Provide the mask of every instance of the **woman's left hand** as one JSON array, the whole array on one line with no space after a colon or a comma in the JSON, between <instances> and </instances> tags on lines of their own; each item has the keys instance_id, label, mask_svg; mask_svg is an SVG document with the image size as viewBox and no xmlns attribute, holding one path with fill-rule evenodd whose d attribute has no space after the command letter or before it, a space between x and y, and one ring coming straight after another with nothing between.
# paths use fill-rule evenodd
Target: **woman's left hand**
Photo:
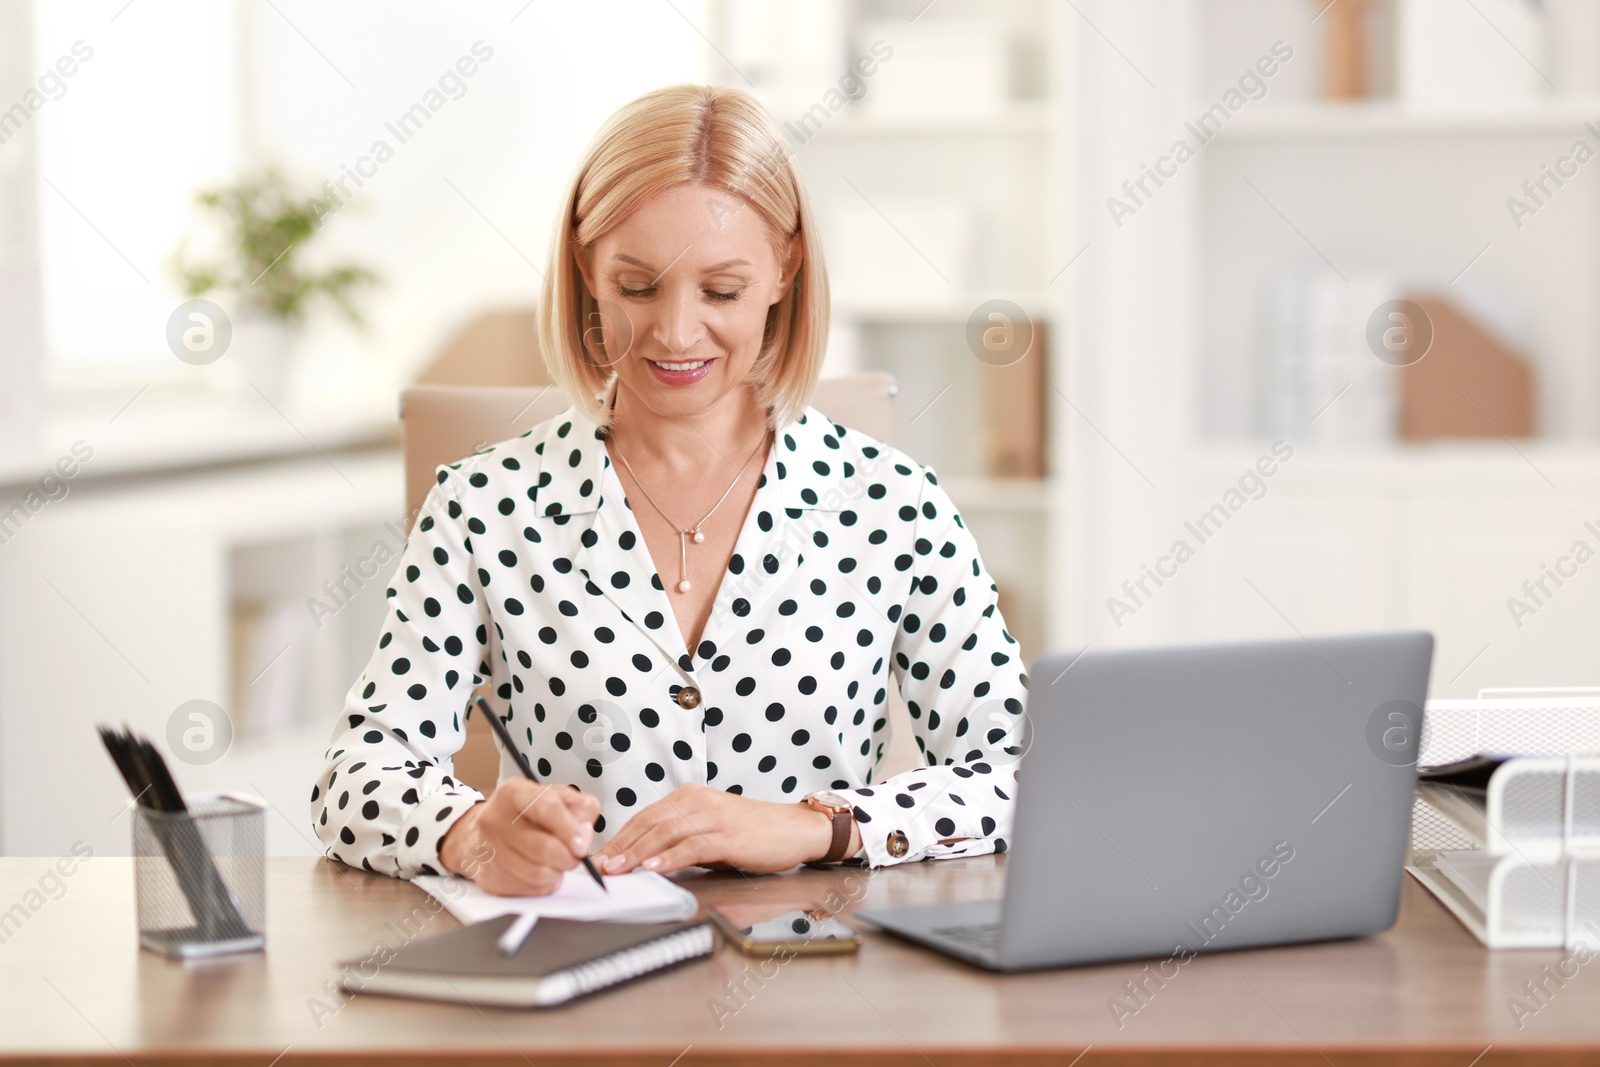
<instances>
[{"instance_id":1,"label":"woman's left hand","mask_svg":"<svg viewBox=\"0 0 1600 1067\"><path fill-rule=\"evenodd\" d=\"M826 856L832 839L831 818L806 804L759 801L698 784L687 784L637 812L593 858L603 874L620 874L639 868L664 873L692 866L731 867L754 872L778 872ZM853 830L850 855L859 847L858 831Z\"/></svg>"}]
</instances>

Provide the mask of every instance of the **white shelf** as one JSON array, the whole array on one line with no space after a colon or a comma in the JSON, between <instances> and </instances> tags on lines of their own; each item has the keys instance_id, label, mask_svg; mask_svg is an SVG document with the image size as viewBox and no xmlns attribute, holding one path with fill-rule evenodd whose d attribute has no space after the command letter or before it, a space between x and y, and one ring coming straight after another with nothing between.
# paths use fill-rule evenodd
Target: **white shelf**
<instances>
[{"instance_id":1,"label":"white shelf","mask_svg":"<svg viewBox=\"0 0 1600 1067\"><path fill-rule=\"evenodd\" d=\"M1491 110L1425 111L1408 108L1393 100L1344 103L1317 101L1246 108L1231 118L1215 137L1220 141L1273 139L1296 140L1323 138L1406 138L1422 136L1496 136L1559 133L1581 134L1586 122L1600 122L1600 100L1556 99L1537 105ZM1208 105L1199 102L1186 109L1186 114L1200 115Z\"/></svg>"},{"instance_id":2,"label":"white shelf","mask_svg":"<svg viewBox=\"0 0 1600 1067\"><path fill-rule=\"evenodd\" d=\"M845 112L820 128L814 139L823 140L852 138L909 137L961 138L1003 136L1043 136L1051 129L1051 111L1046 101L1018 101L994 116L965 116L881 117L864 110Z\"/></svg>"},{"instance_id":3,"label":"white shelf","mask_svg":"<svg viewBox=\"0 0 1600 1067\"><path fill-rule=\"evenodd\" d=\"M81 439L94 449L92 458L81 464L75 481L305 454L312 455L397 439L398 422L392 401L381 407L346 404L307 408L274 407L263 398L201 397L175 403L152 396L139 397L130 389L129 400L95 409L53 413L33 441L11 443L0 455L0 486L33 484Z\"/></svg>"},{"instance_id":4,"label":"white shelf","mask_svg":"<svg viewBox=\"0 0 1600 1067\"><path fill-rule=\"evenodd\" d=\"M1464 499L1483 498L1486 509L1530 502L1541 503L1569 495L1600 492L1600 443L1517 440L1514 447L1500 440L1457 440L1418 444L1400 443L1294 445L1293 458L1280 463L1271 483L1294 483L1332 493L1357 493L1408 499L1419 493L1454 494ZM1225 486L1269 451L1271 444L1264 438L1256 443L1203 443L1191 451L1188 468L1199 484Z\"/></svg>"},{"instance_id":5,"label":"white shelf","mask_svg":"<svg viewBox=\"0 0 1600 1067\"><path fill-rule=\"evenodd\" d=\"M847 294L834 295L830 308L837 318L867 323L949 323L964 324L978 306L992 299L1005 299L1017 304L1036 321L1048 321L1052 313L1052 299L1050 294L1040 291L1016 292L997 291L923 300L888 298L882 299L860 298Z\"/></svg>"},{"instance_id":6,"label":"white shelf","mask_svg":"<svg viewBox=\"0 0 1600 1067\"><path fill-rule=\"evenodd\" d=\"M186 532L242 545L342 529L377 516L402 517L403 460L397 450L385 450L368 453L340 453L296 458L258 467L205 472L178 477L158 485L116 483L77 497L75 513L82 520L105 522L109 528L137 525L182 529Z\"/></svg>"},{"instance_id":7,"label":"white shelf","mask_svg":"<svg viewBox=\"0 0 1600 1067\"><path fill-rule=\"evenodd\" d=\"M1588 468L1600 467L1600 442L1566 441L1542 438L1516 439L1510 443L1498 438L1444 439L1424 442L1392 441L1363 443L1359 442L1295 443L1293 463L1304 461L1324 466L1389 468L1399 466L1424 467L1440 470L1455 467L1477 470L1524 467L1529 463ZM1195 462L1232 462L1252 460L1270 447L1274 439L1269 435L1231 440L1203 440L1190 453Z\"/></svg>"}]
</instances>

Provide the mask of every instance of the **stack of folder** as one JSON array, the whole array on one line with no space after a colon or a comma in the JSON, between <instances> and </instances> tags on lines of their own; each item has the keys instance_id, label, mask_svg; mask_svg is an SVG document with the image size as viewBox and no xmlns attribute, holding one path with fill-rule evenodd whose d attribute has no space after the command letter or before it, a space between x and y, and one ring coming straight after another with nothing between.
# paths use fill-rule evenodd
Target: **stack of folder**
<instances>
[{"instance_id":1,"label":"stack of folder","mask_svg":"<svg viewBox=\"0 0 1600 1067\"><path fill-rule=\"evenodd\" d=\"M1600 941L1600 756L1591 736L1597 700L1566 693L1556 696L1430 702L1425 715L1424 741L1408 868L1487 948L1559 948ZM1462 748L1470 743L1480 754L1463 757Z\"/></svg>"}]
</instances>

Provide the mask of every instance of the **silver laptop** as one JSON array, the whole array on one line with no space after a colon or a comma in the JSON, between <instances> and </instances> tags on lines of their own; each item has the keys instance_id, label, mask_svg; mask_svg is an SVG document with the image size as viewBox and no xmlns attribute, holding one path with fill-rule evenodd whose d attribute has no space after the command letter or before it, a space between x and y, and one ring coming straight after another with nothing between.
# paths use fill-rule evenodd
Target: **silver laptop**
<instances>
[{"instance_id":1,"label":"silver laptop","mask_svg":"<svg viewBox=\"0 0 1600 1067\"><path fill-rule=\"evenodd\" d=\"M1396 921L1433 641L1425 631L1043 656L1034 665L1020 755L1019 790L1003 899L862 911L856 914L880 928L984 967L1015 970L1130 958L1175 956L1183 963L1194 953L1375 934Z\"/></svg>"}]
</instances>

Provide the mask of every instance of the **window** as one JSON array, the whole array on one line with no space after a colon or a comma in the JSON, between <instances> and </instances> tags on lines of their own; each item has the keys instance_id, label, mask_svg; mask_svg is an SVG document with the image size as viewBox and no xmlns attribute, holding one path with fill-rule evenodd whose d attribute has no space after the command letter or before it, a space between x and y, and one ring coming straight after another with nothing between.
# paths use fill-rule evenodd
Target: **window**
<instances>
[{"instance_id":1,"label":"window","mask_svg":"<svg viewBox=\"0 0 1600 1067\"><path fill-rule=\"evenodd\" d=\"M168 268L175 241L190 224L192 190L223 179L236 170L240 149L236 5L194 0L125 6L118 0L106 5L35 3L33 64L50 91L30 122L36 125L42 314L48 378L70 382L172 360L164 341L165 321L181 296Z\"/></svg>"}]
</instances>

